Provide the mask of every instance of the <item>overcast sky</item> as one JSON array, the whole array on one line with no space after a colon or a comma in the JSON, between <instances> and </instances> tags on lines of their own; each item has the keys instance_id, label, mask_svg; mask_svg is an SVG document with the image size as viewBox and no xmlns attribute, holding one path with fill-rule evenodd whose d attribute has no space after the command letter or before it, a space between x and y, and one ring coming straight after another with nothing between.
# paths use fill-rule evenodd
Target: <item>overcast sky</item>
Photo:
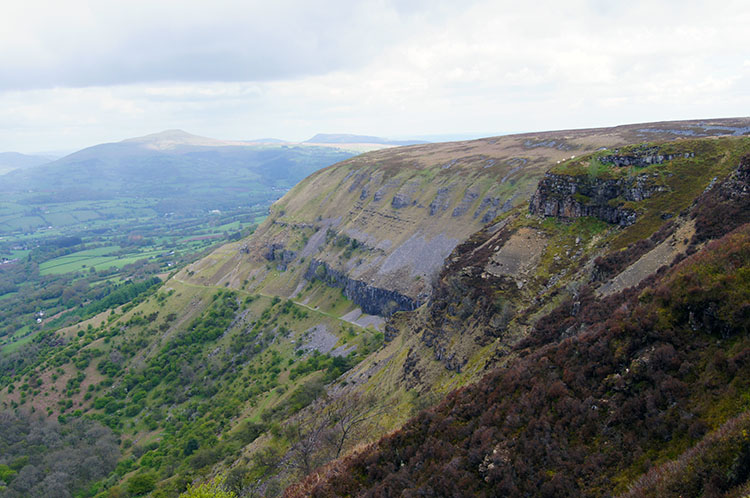
<instances>
[{"instance_id":1,"label":"overcast sky","mask_svg":"<svg viewBox=\"0 0 750 498\"><path fill-rule=\"evenodd\" d=\"M747 1L563 0L525 2L494 0L315 0L174 1L152 0L26 0L4 3L0 23L0 151L32 152L69 150L175 128L210 137L228 139L279 138L302 141L319 132L353 133L395 137L472 133L487 134L597 126L674 119L750 116L750 52L747 41L750 11Z\"/></svg>"}]
</instances>

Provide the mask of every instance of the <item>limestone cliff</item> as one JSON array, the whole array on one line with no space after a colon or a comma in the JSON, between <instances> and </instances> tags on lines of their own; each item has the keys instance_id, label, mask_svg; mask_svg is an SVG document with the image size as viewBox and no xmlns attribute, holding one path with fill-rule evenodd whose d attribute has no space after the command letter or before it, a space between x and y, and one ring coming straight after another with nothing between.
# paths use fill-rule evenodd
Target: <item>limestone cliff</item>
<instances>
[{"instance_id":1,"label":"limestone cliff","mask_svg":"<svg viewBox=\"0 0 750 498\"><path fill-rule=\"evenodd\" d=\"M321 170L305 179L272 206L269 217L249 239L223 247L186 270L180 278L202 284L207 283L289 297L308 303L311 280L339 289L360 308L381 315L412 309L427 301L433 292L434 284L447 256L473 233L533 196L530 209L533 214L573 218L592 216L620 226L629 226L638 216L633 204L663 191L665 182L653 169L675 161L693 161L692 152L644 145L638 150L629 145L655 138L667 142L684 136L685 130L711 130L711 123L685 122L515 135L462 142L408 146L370 152ZM599 159L601 168L619 168L624 172L613 177L579 174L575 176L552 170L593 154Z\"/></svg>"}]
</instances>

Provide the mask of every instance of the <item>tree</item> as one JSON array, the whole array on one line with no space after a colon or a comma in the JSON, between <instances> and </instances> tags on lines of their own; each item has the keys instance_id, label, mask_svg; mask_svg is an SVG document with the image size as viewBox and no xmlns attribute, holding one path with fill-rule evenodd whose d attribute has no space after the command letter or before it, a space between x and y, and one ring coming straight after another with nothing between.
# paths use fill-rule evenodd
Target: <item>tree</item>
<instances>
[{"instance_id":1,"label":"tree","mask_svg":"<svg viewBox=\"0 0 750 498\"><path fill-rule=\"evenodd\" d=\"M385 411L384 407L376 408L376 399L374 395L355 392L348 395L341 395L331 401L327 407L328 417L333 425L327 434L327 439L334 451L334 458L338 458L349 441L355 436L361 433L364 425Z\"/></svg>"},{"instance_id":2,"label":"tree","mask_svg":"<svg viewBox=\"0 0 750 498\"><path fill-rule=\"evenodd\" d=\"M290 452L290 465L299 470L302 476L308 475L316 468L324 463L326 459L323 453L323 445L325 433L328 428L329 422L328 415L321 409L312 408L312 416L301 422L288 425L286 429L287 437L295 442Z\"/></svg>"},{"instance_id":3,"label":"tree","mask_svg":"<svg viewBox=\"0 0 750 498\"><path fill-rule=\"evenodd\" d=\"M340 457L352 440L358 440L367 433L371 433L369 424L389 408L385 406L378 406L375 395L353 392L346 394L341 394L331 399L324 399L313 405L308 412L310 415L302 418L296 423L288 425L286 429L287 437L295 442L290 453L290 464L303 475L308 475L316 468L333 459Z\"/></svg>"}]
</instances>

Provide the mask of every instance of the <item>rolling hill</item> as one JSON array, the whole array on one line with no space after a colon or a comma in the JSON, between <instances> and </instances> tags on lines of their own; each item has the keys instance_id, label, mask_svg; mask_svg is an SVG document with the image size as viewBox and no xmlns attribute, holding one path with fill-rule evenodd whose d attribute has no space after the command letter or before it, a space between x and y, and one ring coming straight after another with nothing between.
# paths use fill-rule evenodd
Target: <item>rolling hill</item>
<instances>
[{"instance_id":1,"label":"rolling hill","mask_svg":"<svg viewBox=\"0 0 750 498\"><path fill-rule=\"evenodd\" d=\"M159 212L234 208L274 197L275 192L284 191L309 174L322 167L352 156L352 152L324 147L294 146L221 141L192 135L179 130L169 130L158 134L90 147L45 165L13 172L3 176L0 190L10 193L28 191L36 192L37 196L56 202L86 200L119 197L148 197L159 199L156 208Z\"/></svg>"}]
</instances>

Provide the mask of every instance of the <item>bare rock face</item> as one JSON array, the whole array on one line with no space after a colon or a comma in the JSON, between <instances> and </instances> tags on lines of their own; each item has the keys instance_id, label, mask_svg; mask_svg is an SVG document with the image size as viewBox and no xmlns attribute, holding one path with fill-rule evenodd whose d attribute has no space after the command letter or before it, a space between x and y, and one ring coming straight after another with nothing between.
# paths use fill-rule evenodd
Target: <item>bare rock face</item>
<instances>
[{"instance_id":1,"label":"bare rock face","mask_svg":"<svg viewBox=\"0 0 750 498\"><path fill-rule=\"evenodd\" d=\"M724 198L731 199L736 199L747 198L750 194L750 156L744 156L741 160L739 166L721 186L721 194Z\"/></svg>"},{"instance_id":2,"label":"bare rock face","mask_svg":"<svg viewBox=\"0 0 750 498\"><path fill-rule=\"evenodd\" d=\"M513 203L515 196L501 203L499 197L485 197L480 204L472 217L477 218L484 212L484 214L481 218L481 223L487 224L500 214L507 212L513 208Z\"/></svg>"},{"instance_id":3,"label":"bare rock face","mask_svg":"<svg viewBox=\"0 0 750 498\"><path fill-rule=\"evenodd\" d=\"M694 157L694 153L668 154L661 154L656 146L640 150L633 154L621 155L606 155L599 158L602 163L609 164L619 167L633 166L636 167L643 167L656 164L660 164L674 159L683 158L689 158Z\"/></svg>"},{"instance_id":4,"label":"bare rock face","mask_svg":"<svg viewBox=\"0 0 750 498\"><path fill-rule=\"evenodd\" d=\"M454 209L452 213L453 218L464 215L471 207L479 196L479 192L476 187L472 187L467 189L462 199L458 205Z\"/></svg>"},{"instance_id":5,"label":"bare rock face","mask_svg":"<svg viewBox=\"0 0 750 498\"><path fill-rule=\"evenodd\" d=\"M403 185L394 196L391 203L392 207L396 209L401 209L410 206L415 202L414 198L418 191L420 186L420 181L410 180Z\"/></svg>"},{"instance_id":6,"label":"bare rock face","mask_svg":"<svg viewBox=\"0 0 750 498\"><path fill-rule=\"evenodd\" d=\"M264 258L271 262L277 262L277 268L281 271L285 271L289 263L294 260L297 254L293 251L286 249L283 244L273 243L268 246L266 251L263 255Z\"/></svg>"},{"instance_id":7,"label":"bare rock face","mask_svg":"<svg viewBox=\"0 0 750 498\"><path fill-rule=\"evenodd\" d=\"M364 312L373 315L387 316L399 311L411 311L419 307L423 303L396 291L373 286L363 281L352 278L344 272L332 268L325 262L314 259L310 262L304 278L311 281L320 280L330 286L342 289L345 296L361 307Z\"/></svg>"},{"instance_id":8,"label":"bare rock face","mask_svg":"<svg viewBox=\"0 0 750 498\"><path fill-rule=\"evenodd\" d=\"M439 188L435 197L429 205L429 212L430 216L438 215L447 210L450 206L452 193L456 186L452 185L451 186Z\"/></svg>"},{"instance_id":9,"label":"bare rock face","mask_svg":"<svg viewBox=\"0 0 750 498\"><path fill-rule=\"evenodd\" d=\"M548 173L539 183L537 190L530 200L529 213L537 215L564 218L573 218L592 216L612 224L627 226L636 222L636 212L618 205L617 201L640 201L649 197L665 188L653 184L651 175L645 174L639 175L633 178L609 179L600 179L583 176L573 176Z\"/></svg>"}]
</instances>

